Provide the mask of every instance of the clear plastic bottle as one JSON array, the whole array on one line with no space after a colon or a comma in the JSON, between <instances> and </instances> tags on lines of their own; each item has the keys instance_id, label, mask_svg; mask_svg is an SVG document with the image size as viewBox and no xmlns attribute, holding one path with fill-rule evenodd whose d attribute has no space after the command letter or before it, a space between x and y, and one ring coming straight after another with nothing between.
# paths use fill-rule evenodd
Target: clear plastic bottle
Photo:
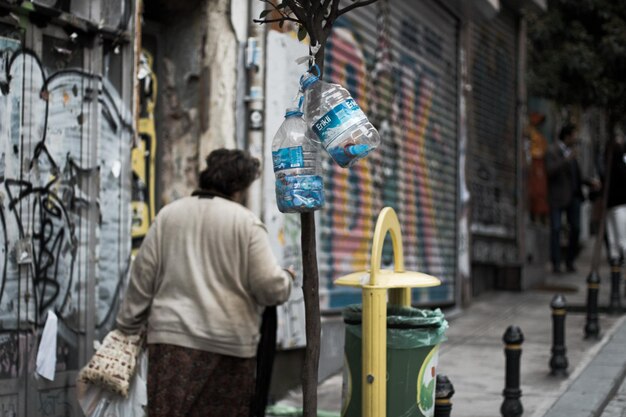
<instances>
[{"instance_id":1,"label":"clear plastic bottle","mask_svg":"<svg viewBox=\"0 0 626 417\"><path fill-rule=\"evenodd\" d=\"M285 119L273 139L272 146L273 167L275 174L276 199L279 210L284 213L309 212L321 208L324 204L324 191L319 154L319 147L307 137L307 128L302 116L302 112L297 108L289 108L285 115Z\"/></svg>"},{"instance_id":2,"label":"clear plastic bottle","mask_svg":"<svg viewBox=\"0 0 626 417\"><path fill-rule=\"evenodd\" d=\"M301 79L301 86L304 93L304 118L308 127L312 130L322 145L340 167L349 167L375 149L381 143L379 134L347 90L339 85L325 82L315 75L308 72Z\"/></svg>"}]
</instances>

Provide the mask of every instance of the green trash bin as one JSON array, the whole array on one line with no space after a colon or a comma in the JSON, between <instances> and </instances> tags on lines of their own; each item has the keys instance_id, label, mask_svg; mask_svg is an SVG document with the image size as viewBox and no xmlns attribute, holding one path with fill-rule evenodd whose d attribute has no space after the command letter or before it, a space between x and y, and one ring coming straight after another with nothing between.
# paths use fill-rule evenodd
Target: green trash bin
<instances>
[{"instance_id":1,"label":"green trash bin","mask_svg":"<svg viewBox=\"0 0 626 417\"><path fill-rule=\"evenodd\" d=\"M439 345L445 340L445 334L448 324L441 310L425 310L408 307L387 306L387 417L432 417L434 413L436 377ZM341 417L361 417L362 409L362 305L350 305L344 309L343 314L346 329L345 337L342 406Z\"/></svg>"}]
</instances>

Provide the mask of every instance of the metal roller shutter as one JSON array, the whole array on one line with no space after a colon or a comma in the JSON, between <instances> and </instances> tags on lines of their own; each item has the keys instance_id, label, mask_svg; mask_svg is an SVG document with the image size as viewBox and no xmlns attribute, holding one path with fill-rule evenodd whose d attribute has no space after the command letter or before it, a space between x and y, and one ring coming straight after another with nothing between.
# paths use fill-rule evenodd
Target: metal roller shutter
<instances>
[{"instance_id":1,"label":"metal roller shutter","mask_svg":"<svg viewBox=\"0 0 626 417\"><path fill-rule=\"evenodd\" d=\"M458 166L457 133L458 119L457 66L459 21L436 3L398 0L380 2L375 5L355 10L338 21L326 46L325 65L325 79L345 86L380 131L382 140L380 149L348 170L326 161L325 172L327 206L321 211L318 231L321 299L324 307L332 309L360 301L360 291L333 286L333 280L348 273L369 268L371 241L377 216L383 206L391 206L397 211L402 229L406 269L425 272L441 278L444 283L441 287L414 291L413 301L420 304L454 302L454 289L457 272L457 198ZM391 244L387 243L383 255L383 267L390 267L392 260Z\"/></svg>"},{"instance_id":2,"label":"metal roller shutter","mask_svg":"<svg viewBox=\"0 0 626 417\"><path fill-rule=\"evenodd\" d=\"M468 177L472 200L471 230L472 234L472 261L496 265L509 265L518 261L517 232L517 197L516 92L517 32L515 16L510 10L503 8L497 17L476 27L471 32L473 58L470 64L473 96L473 108L470 129L472 141L469 152L470 170Z\"/></svg>"}]
</instances>

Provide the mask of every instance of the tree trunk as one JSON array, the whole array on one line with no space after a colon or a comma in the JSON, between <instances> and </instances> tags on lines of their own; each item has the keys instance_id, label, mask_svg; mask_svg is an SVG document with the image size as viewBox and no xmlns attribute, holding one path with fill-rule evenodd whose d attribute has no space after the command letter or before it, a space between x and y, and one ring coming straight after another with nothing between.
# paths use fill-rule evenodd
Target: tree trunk
<instances>
[{"instance_id":1,"label":"tree trunk","mask_svg":"<svg viewBox=\"0 0 626 417\"><path fill-rule=\"evenodd\" d=\"M317 417L317 392L321 325L320 316L318 271L316 253L315 216L313 212L311 213L301 213L301 238L303 269L303 291L305 304L306 328L306 344L304 364L302 372L303 394L303 417Z\"/></svg>"},{"instance_id":2,"label":"tree trunk","mask_svg":"<svg viewBox=\"0 0 626 417\"><path fill-rule=\"evenodd\" d=\"M301 213L301 239L303 274L303 292L305 307L306 343L304 363L302 374L303 396L303 417L317 417L317 394L321 327L319 297L319 281L316 248L315 214L311 213ZM320 79L323 75L324 61L324 46L322 45L316 56L316 62L320 69Z\"/></svg>"}]
</instances>

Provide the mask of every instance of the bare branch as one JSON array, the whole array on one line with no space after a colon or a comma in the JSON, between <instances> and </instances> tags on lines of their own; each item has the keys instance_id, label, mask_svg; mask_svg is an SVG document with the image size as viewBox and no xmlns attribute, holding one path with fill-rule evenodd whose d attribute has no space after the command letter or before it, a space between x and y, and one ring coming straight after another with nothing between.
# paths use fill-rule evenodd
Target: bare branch
<instances>
[{"instance_id":1,"label":"bare branch","mask_svg":"<svg viewBox=\"0 0 626 417\"><path fill-rule=\"evenodd\" d=\"M312 14L315 18L316 21L319 16L324 14L323 7L323 2L320 0L314 0L316 1L311 1L311 6Z\"/></svg>"},{"instance_id":2,"label":"bare branch","mask_svg":"<svg viewBox=\"0 0 626 417\"><path fill-rule=\"evenodd\" d=\"M312 13L313 7L313 0L283 0L283 3L287 5L298 19L307 31L312 41L314 41L316 37L316 32L312 22L314 22L313 17L314 13Z\"/></svg>"},{"instance_id":3,"label":"bare branch","mask_svg":"<svg viewBox=\"0 0 626 417\"><path fill-rule=\"evenodd\" d=\"M318 0L316 9L312 16L312 25L316 30L316 37L318 42L322 43L326 39L322 39L323 35L323 22L326 9L324 9L324 6L327 2L327 0L322 1Z\"/></svg>"},{"instance_id":4,"label":"bare branch","mask_svg":"<svg viewBox=\"0 0 626 417\"><path fill-rule=\"evenodd\" d=\"M279 8L277 4L273 1L269 0L261 0L259 1L270 4L276 12L277 12L282 16L286 18L289 17L289 14L284 12L281 8Z\"/></svg>"},{"instance_id":5,"label":"bare branch","mask_svg":"<svg viewBox=\"0 0 626 417\"><path fill-rule=\"evenodd\" d=\"M298 20L300 24L305 24L307 14L305 9L300 1L294 0L284 0L284 2L287 6L291 10ZM308 32L309 28L305 26Z\"/></svg>"},{"instance_id":6,"label":"bare branch","mask_svg":"<svg viewBox=\"0 0 626 417\"><path fill-rule=\"evenodd\" d=\"M284 16L280 18L268 19L253 19L253 22L262 24L289 21L294 22L299 24L303 24L300 20L289 17Z\"/></svg>"},{"instance_id":7,"label":"bare branch","mask_svg":"<svg viewBox=\"0 0 626 417\"><path fill-rule=\"evenodd\" d=\"M379 0L365 0L361 1L359 0L348 6L347 6L340 10L338 10L337 17L338 17L352 10L357 8L366 6L374 3Z\"/></svg>"},{"instance_id":8,"label":"bare branch","mask_svg":"<svg viewBox=\"0 0 626 417\"><path fill-rule=\"evenodd\" d=\"M325 15L330 5L332 0L324 0L323 7L322 5L323 14Z\"/></svg>"},{"instance_id":9,"label":"bare branch","mask_svg":"<svg viewBox=\"0 0 626 417\"><path fill-rule=\"evenodd\" d=\"M338 12L339 8L340 0L330 0L332 1L331 10L324 26L322 29L325 36L328 36L332 28L332 25L339 15Z\"/></svg>"}]
</instances>

